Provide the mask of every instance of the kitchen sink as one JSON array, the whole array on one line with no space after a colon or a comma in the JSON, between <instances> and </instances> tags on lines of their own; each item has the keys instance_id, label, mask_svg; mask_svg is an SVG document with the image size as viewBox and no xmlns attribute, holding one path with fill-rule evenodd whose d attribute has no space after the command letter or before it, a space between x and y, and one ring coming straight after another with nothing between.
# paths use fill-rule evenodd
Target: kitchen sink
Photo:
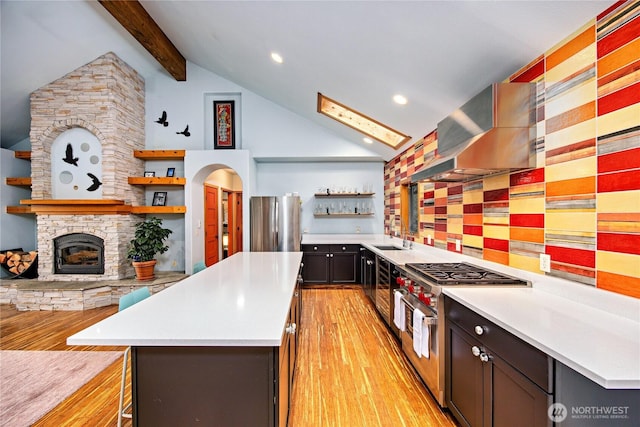
<instances>
[{"instance_id":1,"label":"kitchen sink","mask_svg":"<svg viewBox=\"0 0 640 427\"><path fill-rule=\"evenodd\" d=\"M374 245L375 248L382 250L404 250L404 248L397 247L392 245Z\"/></svg>"}]
</instances>

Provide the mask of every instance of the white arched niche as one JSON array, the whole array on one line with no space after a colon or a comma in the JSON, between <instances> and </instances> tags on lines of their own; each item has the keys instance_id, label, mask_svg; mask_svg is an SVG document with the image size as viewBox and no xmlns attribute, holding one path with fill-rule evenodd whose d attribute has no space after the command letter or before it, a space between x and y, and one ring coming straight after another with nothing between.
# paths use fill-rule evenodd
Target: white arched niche
<instances>
[{"instance_id":1,"label":"white arched niche","mask_svg":"<svg viewBox=\"0 0 640 427\"><path fill-rule=\"evenodd\" d=\"M218 170L232 169L242 183L243 203L243 249L248 251L250 239L248 226L249 222L249 200L255 186L255 165L248 150L187 150L185 154L184 165L187 182L185 186L185 201L187 209L185 216L185 272L192 275L194 263L204 260L204 184L211 175Z\"/></svg>"}]
</instances>

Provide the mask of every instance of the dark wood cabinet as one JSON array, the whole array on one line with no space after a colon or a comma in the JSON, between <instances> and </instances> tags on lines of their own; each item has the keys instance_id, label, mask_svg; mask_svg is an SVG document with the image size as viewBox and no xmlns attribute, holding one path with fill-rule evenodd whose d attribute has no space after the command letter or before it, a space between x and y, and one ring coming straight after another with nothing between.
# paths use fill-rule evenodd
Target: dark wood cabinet
<instances>
[{"instance_id":1,"label":"dark wood cabinet","mask_svg":"<svg viewBox=\"0 0 640 427\"><path fill-rule=\"evenodd\" d=\"M322 283L323 284L345 284L358 283L359 273L359 245L342 244L320 244L318 245L302 245L304 267L303 272L304 282L310 284Z\"/></svg>"},{"instance_id":2,"label":"dark wood cabinet","mask_svg":"<svg viewBox=\"0 0 640 427\"><path fill-rule=\"evenodd\" d=\"M446 395L447 405L461 425L474 427L481 426L551 426L552 422L546 411L553 402L554 362L552 358L460 304L447 297L445 301L446 323L446 370L447 374Z\"/></svg>"}]
</instances>

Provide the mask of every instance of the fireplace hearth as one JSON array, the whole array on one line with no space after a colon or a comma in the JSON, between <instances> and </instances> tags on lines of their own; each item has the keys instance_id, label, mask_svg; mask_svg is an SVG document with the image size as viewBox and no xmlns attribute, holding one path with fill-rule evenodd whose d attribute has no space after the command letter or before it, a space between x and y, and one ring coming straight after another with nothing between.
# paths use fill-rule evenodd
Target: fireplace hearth
<instances>
[{"instance_id":1,"label":"fireplace hearth","mask_svg":"<svg viewBox=\"0 0 640 427\"><path fill-rule=\"evenodd\" d=\"M104 274L104 241L99 237L83 233L73 233L54 238L54 251L55 255L54 264L54 274Z\"/></svg>"}]
</instances>

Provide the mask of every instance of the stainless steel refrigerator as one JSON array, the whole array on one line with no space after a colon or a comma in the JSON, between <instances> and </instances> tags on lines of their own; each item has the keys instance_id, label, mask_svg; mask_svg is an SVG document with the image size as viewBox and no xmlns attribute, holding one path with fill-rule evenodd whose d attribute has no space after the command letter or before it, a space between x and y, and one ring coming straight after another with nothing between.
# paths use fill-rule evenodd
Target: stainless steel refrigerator
<instances>
[{"instance_id":1,"label":"stainless steel refrigerator","mask_svg":"<svg viewBox=\"0 0 640 427\"><path fill-rule=\"evenodd\" d=\"M250 250L257 252L297 252L301 250L300 207L300 196L255 196L250 198L250 229L251 241Z\"/></svg>"}]
</instances>

